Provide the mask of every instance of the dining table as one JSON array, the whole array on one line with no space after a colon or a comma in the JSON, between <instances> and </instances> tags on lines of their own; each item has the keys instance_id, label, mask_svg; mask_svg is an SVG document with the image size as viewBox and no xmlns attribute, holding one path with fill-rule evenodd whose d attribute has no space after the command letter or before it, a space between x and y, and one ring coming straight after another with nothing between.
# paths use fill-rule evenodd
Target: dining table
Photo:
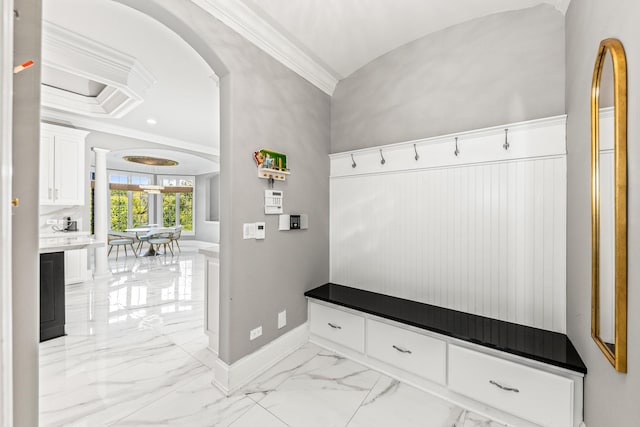
<instances>
[{"instance_id":1,"label":"dining table","mask_svg":"<svg viewBox=\"0 0 640 427\"><path fill-rule=\"evenodd\" d=\"M158 233L169 232L175 232L175 227L165 227L151 226L142 227L130 228L126 229L125 232L132 233L136 233L136 238L140 234L145 234L145 235L151 231L157 231ZM149 256L163 255L154 249L153 244L149 243L149 248L146 253L140 256L146 257Z\"/></svg>"}]
</instances>

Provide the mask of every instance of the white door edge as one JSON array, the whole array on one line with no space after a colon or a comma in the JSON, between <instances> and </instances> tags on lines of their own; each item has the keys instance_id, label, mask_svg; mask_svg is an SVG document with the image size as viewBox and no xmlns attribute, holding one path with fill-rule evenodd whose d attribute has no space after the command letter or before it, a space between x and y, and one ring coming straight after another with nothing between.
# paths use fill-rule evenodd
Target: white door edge
<instances>
[{"instance_id":1,"label":"white door edge","mask_svg":"<svg viewBox=\"0 0 640 427\"><path fill-rule=\"evenodd\" d=\"M13 72L13 0L0 0L0 111L0 237L0 391L0 425L7 426L13 425L12 326L12 244L11 223L12 207L11 203L12 195L12 130Z\"/></svg>"}]
</instances>

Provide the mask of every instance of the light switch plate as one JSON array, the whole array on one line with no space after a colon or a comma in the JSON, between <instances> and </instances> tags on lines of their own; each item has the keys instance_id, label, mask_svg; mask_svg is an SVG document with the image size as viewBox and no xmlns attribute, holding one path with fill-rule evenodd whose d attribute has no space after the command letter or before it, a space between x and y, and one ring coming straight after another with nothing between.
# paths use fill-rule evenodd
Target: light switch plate
<instances>
[{"instance_id":1,"label":"light switch plate","mask_svg":"<svg viewBox=\"0 0 640 427\"><path fill-rule=\"evenodd\" d=\"M255 239L256 237L256 224L254 223L246 223L244 224L243 225L243 239Z\"/></svg>"}]
</instances>

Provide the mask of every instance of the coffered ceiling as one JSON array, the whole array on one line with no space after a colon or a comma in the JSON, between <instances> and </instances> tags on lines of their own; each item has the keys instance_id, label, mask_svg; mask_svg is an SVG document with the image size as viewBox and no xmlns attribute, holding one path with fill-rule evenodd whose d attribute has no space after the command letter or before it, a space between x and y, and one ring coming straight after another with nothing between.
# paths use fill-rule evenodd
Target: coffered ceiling
<instances>
[{"instance_id":1,"label":"coffered ceiling","mask_svg":"<svg viewBox=\"0 0 640 427\"><path fill-rule=\"evenodd\" d=\"M42 114L43 120L61 123L84 129L107 133L214 156L219 153L219 96L218 79L205 61L180 37L163 25L146 15L131 8L110 0L48 0L43 3L43 63Z\"/></svg>"}]
</instances>

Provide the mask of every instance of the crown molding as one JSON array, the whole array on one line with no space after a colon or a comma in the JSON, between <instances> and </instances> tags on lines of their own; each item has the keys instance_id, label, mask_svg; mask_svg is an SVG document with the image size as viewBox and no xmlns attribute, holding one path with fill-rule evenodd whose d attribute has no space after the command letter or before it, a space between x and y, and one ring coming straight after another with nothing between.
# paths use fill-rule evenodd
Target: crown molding
<instances>
[{"instance_id":1,"label":"crown molding","mask_svg":"<svg viewBox=\"0 0 640 427\"><path fill-rule=\"evenodd\" d=\"M123 126L107 123L102 120L85 117L81 117L75 114L61 111L55 111L46 109L41 112L41 120L62 125L71 123L75 128L112 134L154 143L173 148L178 148L219 157L220 153L219 150L212 147L208 147L196 142L173 138L142 131Z\"/></svg>"},{"instance_id":2,"label":"crown molding","mask_svg":"<svg viewBox=\"0 0 640 427\"><path fill-rule=\"evenodd\" d=\"M56 69L104 84L108 86L96 97L81 96L55 87L43 86L42 95L42 105L46 108L57 109L85 116L98 117L121 118L142 103L149 87L156 83L156 78L135 58L103 44L66 29L50 22L43 21L42 61L44 65Z\"/></svg>"},{"instance_id":3,"label":"crown molding","mask_svg":"<svg viewBox=\"0 0 640 427\"><path fill-rule=\"evenodd\" d=\"M329 95L332 95L338 82L337 78L328 70L312 58L259 15L242 2L235 0L190 0L195 4L228 26L249 41Z\"/></svg>"}]
</instances>

